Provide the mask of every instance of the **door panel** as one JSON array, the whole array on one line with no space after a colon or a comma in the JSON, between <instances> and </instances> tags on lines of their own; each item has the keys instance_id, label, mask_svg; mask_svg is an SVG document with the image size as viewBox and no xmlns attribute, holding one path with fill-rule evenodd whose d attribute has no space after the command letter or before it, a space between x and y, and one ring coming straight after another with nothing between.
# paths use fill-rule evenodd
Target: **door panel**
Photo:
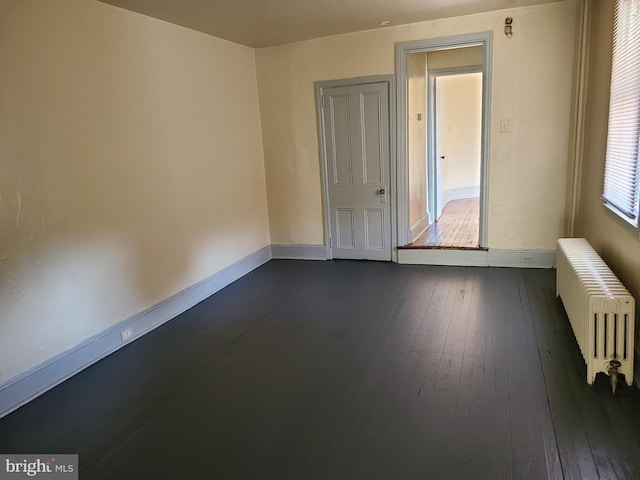
<instances>
[{"instance_id":1,"label":"door panel","mask_svg":"<svg viewBox=\"0 0 640 480\"><path fill-rule=\"evenodd\" d=\"M365 241L367 249L381 250L385 250L384 219L384 209L376 208L365 210Z\"/></svg>"},{"instance_id":2,"label":"door panel","mask_svg":"<svg viewBox=\"0 0 640 480\"><path fill-rule=\"evenodd\" d=\"M325 152L327 159L328 196L333 258L369 259L374 260L391 260L391 234L390 205L388 201L389 177L389 95L387 82L323 89L323 113Z\"/></svg>"},{"instance_id":3,"label":"door panel","mask_svg":"<svg viewBox=\"0 0 640 480\"><path fill-rule=\"evenodd\" d=\"M349 185L353 184L353 175L351 149L351 139L354 134L351 130L349 95L337 95L331 99L331 114L330 112L331 126L332 160L334 175L334 184L338 184Z\"/></svg>"},{"instance_id":4,"label":"door panel","mask_svg":"<svg viewBox=\"0 0 640 480\"><path fill-rule=\"evenodd\" d=\"M336 246L341 249L355 249L354 219L354 213L353 209L339 208L336 211Z\"/></svg>"},{"instance_id":5,"label":"door panel","mask_svg":"<svg viewBox=\"0 0 640 480\"><path fill-rule=\"evenodd\" d=\"M381 105L381 95L377 92L372 93L365 93L362 97L362 112L364 121L362 121L363 127L364 183L371 185L381 185L383 177L382 165L385 157L383 152L384 144L380 137L380 132L383 131L382 119L380 117L383 109Z\"/></svg>"}]
</instances>

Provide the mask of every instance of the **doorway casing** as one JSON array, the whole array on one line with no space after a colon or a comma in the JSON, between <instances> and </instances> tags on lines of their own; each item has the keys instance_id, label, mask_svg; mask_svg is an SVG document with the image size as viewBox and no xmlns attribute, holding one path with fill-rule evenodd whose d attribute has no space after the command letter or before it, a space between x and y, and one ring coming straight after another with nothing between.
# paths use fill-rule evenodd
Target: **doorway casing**
<instances>
[{"instance_id":1,"label":"doorway casing","mask_svg":"<svg viewBox=\"0 0 640 480\"><path fill-rule=\"evenodd\" d=\"M479 247L488 247L488 231L487 227L488 213L488 204L490 133L491 77L492 53L492 32L482 32L470 34L406 42L396 43L396 70L398 79L396 109L397 107L397 130L396 177L397 245L407 245L411 240L409 213L408 143L408 127L407 114L408 92L407 84L408 78L408 58L409 54L465 47L483 46L483 61L481 70L483 74L482 95L482 118L481 149ZM431 157L434 150L430 146L428 150Z\"/></svg>"}]
</instances>

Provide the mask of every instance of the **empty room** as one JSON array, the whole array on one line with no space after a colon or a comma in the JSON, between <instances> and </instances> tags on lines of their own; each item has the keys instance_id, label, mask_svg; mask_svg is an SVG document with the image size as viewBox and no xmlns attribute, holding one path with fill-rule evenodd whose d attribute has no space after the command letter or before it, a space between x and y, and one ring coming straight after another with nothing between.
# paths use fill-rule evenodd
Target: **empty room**
<instances>
[{"instance_id":1,"label":"empty room","mask_svg":"<svg viewBox=\"0 0 640 480\"><path fill-rule=\"evenodd\" d=\"M640 343L637 302L640 297L640 95L640 0L341 1L0 0L0 478L188 479L623 479L640 478Z\"/></svg>"}]
</instances>

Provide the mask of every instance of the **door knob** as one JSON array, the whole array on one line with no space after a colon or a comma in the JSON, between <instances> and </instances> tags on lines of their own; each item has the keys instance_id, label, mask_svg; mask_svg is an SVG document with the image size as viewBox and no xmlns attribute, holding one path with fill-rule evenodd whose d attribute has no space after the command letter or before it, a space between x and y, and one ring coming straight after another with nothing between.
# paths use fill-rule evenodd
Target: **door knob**
<instances>
[{"instance_id":1,"label":"door knob","mask_svg":"<svg viewBox=\"0 0 640 480\"><path fill-rule=\"evenodd\" d=\"M385 193L385 188L380 188L379 192L378 193L382 195L386 194Z\"/></svg>"}]
</instances>

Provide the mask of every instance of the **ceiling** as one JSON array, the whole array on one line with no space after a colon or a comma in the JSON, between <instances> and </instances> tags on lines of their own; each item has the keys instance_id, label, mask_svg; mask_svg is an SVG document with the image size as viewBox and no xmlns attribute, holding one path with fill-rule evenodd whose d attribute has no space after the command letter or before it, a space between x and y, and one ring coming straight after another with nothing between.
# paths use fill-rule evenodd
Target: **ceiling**
<instances>
[{"instance_id":1,"label":"ceiling","mask_svg":"<svg viewBox=\"0 0 640 480\"><path fill-rule=\"evenodd\" d=\"M337 34L374 29L383 21L389 21L391 26L508 8L555 2L559 0L99 0L106 3L252 47L258 48L280 45Z\"/></svg>"}]
</instances>

